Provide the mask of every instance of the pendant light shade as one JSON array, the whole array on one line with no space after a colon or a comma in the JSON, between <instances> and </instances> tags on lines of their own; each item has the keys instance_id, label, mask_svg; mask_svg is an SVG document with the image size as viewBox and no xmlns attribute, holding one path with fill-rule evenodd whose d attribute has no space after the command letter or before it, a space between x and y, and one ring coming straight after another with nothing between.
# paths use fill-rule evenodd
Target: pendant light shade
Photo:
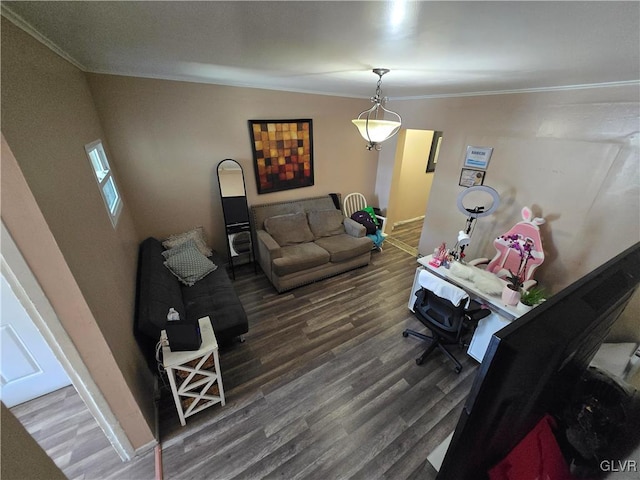
<instances>
[{"instance_id":1,"label":"pendant light shade","mask_svg":"<svg viewBox=\"0 0 640 480\"><path fill-rule=\"evenodd\" d=\"M384 141L394 135L400 127L400 122L397 121L383 120L357 119L352 121L356 126L364 139L372 142L379 143Z\"/></svg>"},{"instance_id":2,"label":"pendant light shade","mask_svg":"<svg viewBox=\"0 0 640 480\"><path fill-rule=\"evenodd\" d=\"M381 94L381 84L382 76L390 71L387 69L377 68L372 71L379 76L375 96L370 99L374 105L369 109L362 112L352 122L358 129L361 135L367 142L366 148L369 150L381 150L380 144L390 138L398 132L401 126L401 119L400 115L385 108L383 104L385 100Z\"/></svg>"}]
</instances>

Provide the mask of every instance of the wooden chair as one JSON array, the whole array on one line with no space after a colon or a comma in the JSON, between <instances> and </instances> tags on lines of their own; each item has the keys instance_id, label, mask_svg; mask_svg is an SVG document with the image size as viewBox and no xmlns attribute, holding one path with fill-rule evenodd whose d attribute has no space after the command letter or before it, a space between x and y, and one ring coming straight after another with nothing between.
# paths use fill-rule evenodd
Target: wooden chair
<instances>
[{"instance_id":1,"label":"wooden chair","mask_svg":"<svg viewBox=\"0 0 640 480\"><path fill-rule=\"evenodd\" d=\"M360 193L351 193L346 195L343 201L343 212L345 216L350 218L354 213L363 209L368 206L366 199L364 195ZM376 214L376 216L380 224L380 229L383 234L385 233L386 217Z\"/></svg>"}]
</instances>

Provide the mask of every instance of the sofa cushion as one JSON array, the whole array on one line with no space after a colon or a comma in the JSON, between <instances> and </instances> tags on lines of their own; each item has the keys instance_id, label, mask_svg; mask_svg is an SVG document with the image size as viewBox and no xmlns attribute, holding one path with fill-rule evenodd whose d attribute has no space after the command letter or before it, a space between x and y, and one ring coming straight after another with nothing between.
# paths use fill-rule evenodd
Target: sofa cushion
<instances>
[{"instance_id":1,"label":"sofa cushion","mask_svg":"<svg viewBox=\"0 0 640 480\"><path fill-rule=\"evenodd\" d=\"M327 210L311 211L307 213L308 222L315 239L345 233L344 221L344 217L341 211L336 209Z\"/></svg>"},{"instance_id":2,"label":"sofa cushion","mask_svg":"<svg viewBox=\"0 0 640 480\"><path fill-rule=\"evenodd\" d=\"M373 242L367 237L363 237L357 238L345 233L338 235L316 239L314 243L329 252L331 262L340 262L348 260L371 251L373 247Z\"/></svg>"},{"instance_id":3,"label":"sofa cushion","mask_svg":"<svg viewBox=\"0 0 640 480\"><path fill-rule=\"evenodd\" d=\"M307 221L307 215L303 212L274 216L265 219L264 224L265 229L276 241L281 247L291 245L307 242L312 242L314 238Z\"/></svg>"},{"instance_id":4,"label":"sofa cushion","mask_svg":"<svg viewBox=\"0 0 640 480\"><path fill-rule=\"evenodd\" d=\"M181 282L188 286L192 286L196 282L200 280L213 271L217 269L216 265L199 251L195 242L192 238L190 240L162 253L166 260L164 264Z\"/></svg>"},{"instance_id":5,"label":"sofa cushion","mask_svg":"<svg viewBox=\"0 0 640 480\"><path fill-rule=\"evenodd\" d=\"M162 242L162 246L169 250L191 239L195 241L198 249L203 255L207 257L211 255L212 251L207 245L204 233L203 227L199 226L187 232L179 234L172 235Z\"/></svg>"},{"instance_id":6,"label":"sofa cushion","mask_svg":"<svg viewBox=\"0 0 640 480\"><path fill-rule=\"evenodd\" d=\"M187 322L197 322L200 317L209 316L219 344L227 343L235 337L248 332L248 322L246 314L225 268L219 268L191 286L181 286L182 294L186 315ZM211 259L215 264L222 265L225 260L213 252Z\"/></svg>"},{"instance_id":7,"label":"sofa cushion","mask_svg":"<svg viewBox=\"0 0 640 480\"><path fill-rule=\"evenodd\" d=\"M277 275L281 276L297 272L318 266L329 262L330 256L328 252L319 246L312 242L286 246L281 248L282 257L273 260L273 272Z\"/></svg>"}]
</instances>

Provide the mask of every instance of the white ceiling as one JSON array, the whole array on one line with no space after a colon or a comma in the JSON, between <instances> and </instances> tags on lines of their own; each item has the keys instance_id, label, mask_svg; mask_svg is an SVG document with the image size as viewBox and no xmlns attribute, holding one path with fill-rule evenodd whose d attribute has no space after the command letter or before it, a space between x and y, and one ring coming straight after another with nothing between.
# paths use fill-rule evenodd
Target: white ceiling
<instances>
[{"instance_id":1,"label":"white ceiling","mask_svg":"<svg viewBox=\"0 0 640 480\"><path fill-rule=\"evenodd\" d=\"M377 78L370 70L376 66L392 69L383 79L383 94L393 99L490 92L498 92L637 81L640 77L640 2L418 2L398 0L392 1L232 1L148 1L132 2L70 1L50 2L2 1L2 13L51 43L85 71L367 98L373 95Z\"/></svg>"}]
</instances>

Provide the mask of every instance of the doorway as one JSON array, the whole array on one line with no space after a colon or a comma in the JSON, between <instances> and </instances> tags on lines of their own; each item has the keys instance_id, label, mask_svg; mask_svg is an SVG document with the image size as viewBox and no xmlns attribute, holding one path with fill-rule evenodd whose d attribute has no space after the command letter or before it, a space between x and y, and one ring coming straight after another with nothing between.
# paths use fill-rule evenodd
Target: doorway
<instances>
[{"instance_id":1,"label":"doorway","mask_svg":"<svg viewBox=\"0 0 640 480\"><path fill-rule=\"evenodd\" d=\"M91 377L83 361L30 268L6 227L4 221L0 224L2 252L0 256L2 274L33 322L43 338L66 373L72 385L55 390L54 393L72 388L82 401L87 411L99 427L100 432L119 461L124 461L133 457L135 452L132 446L97 386Z\"/></svg>"},{"instance_id":2,"label":"doorway","mask_svg":"<svg viewBox=\"0 0 640 480\"><path fill-rule=\"evenodd\" d=\"M424 223L424 217L422 217L417 219L395 225L391 233L386 237L385 241L391 244L415 257L419 256L418 247Z\"/></svg>"},{"instance_id":3,"label":"doorway","mask_svg":"<svg viewBox=\"0 0 640 480\"><path fill-rule=\"evenodd\" d=\"M442 131L406 129L400 132L395 154L386 214L387 218L387 241L413 255L418 257L418 248L424 222L424 214L426 210L437 163L442 138Z\"/></svg>"},{"instance_id":4,"label":"doorway","mask_svg":"<svg viewBox=\"0 0 640 480\"><path fill-rule=\"evenodd\" d=\"M0 310L1 370L0 376L2 387L0 391L0 399L9 408L47 394L71 384L70 379L38 330L33 321L2 273L0 277L0 291L1 297Z\"/></svg>"}]
</instances>

